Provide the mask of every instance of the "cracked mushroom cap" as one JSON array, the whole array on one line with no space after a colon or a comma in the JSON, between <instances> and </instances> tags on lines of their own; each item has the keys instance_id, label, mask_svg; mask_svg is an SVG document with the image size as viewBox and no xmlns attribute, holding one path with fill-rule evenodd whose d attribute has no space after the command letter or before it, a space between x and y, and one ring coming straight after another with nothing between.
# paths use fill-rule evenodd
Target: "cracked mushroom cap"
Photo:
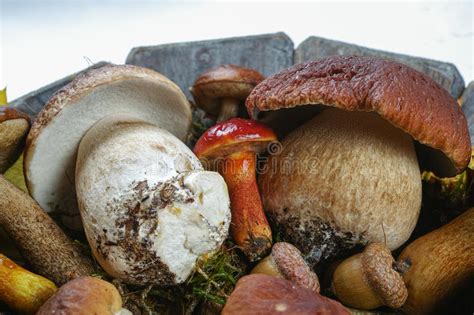
<instances>
[{"instance_id":1,"label":"cracked mushroom cap","mask_svg":"<svg viewBox=\"0 0 474 315\"><path fill-rule=\"evenodd\" d=\"M63 222L69 226L79 228L80 222L74 188L74 171L77 148L81 139L90 127L106 116L117 113L124 113L153 124L167 130L180 139L186 136L191 124L191 111L189 103L180 89L172 82L162 75L149 69L127 65L107 65L78 76L69 84L57 92L38 115L27 138L24 161L26 181L29 192L46 212L56 211L63 215Z\"/></svg>"},{"instance_id":2,"label":"cracked mushroom cap","mask_svg":"<svg viewBox=\"0 0 474 315\"><path fill-rule=\"evenodd\" d=\"M237 283L236 287L228 299L222 313L223 315L244 314L257 314L261 315L280 314L297 314L301 315L306 314L316 315L331 314L350 314L350 312L339 303L321 295L311 290L298 286L287 280L271 276L259 274L255 274L242 277Z\"/></svg>"},{"instance_id":3,"label":"cracked mushroom cap","mask_svg":"<svg viewBox=\"0 0 474 315\"><path fill-rule=\"evenodd\" d=\"M24 142L30 126L29 116L11 107L0 107L0 174L4 173L17 160L23 149Z\"/></svg>"},{"instance_id":4,"label":"cracked mushroom cap","mask_svg":"<svg viewBox=\"0 0 474 315\"><path fill-rule=\"evenodd\" d=\"M273 130L264 124L257 121L239 118L234 118L215 125L207 130L201 137L196 144L194 150L195 154L201 159L213 160L213 159L226 156L235 152L248 151L253 151L257 153L263 151L267 148L268 144L278 140Z\"/></svg>"},{"instance_id":5,"label":"cracked mushroom cap","mask_svg":"<svg viewBox=\"0 0 474 315\"><path fill-rule=\"evenodd\" d=\"M322 105L335 107L348 111L370 111L375 112L396 127L406 132L422 145L420 151L422 157L420 162L426 168L434 171L440 176L450 176L460 172L468 165L471 153L470 139L466 119L459 106L449 93L427 76L403 64L373 57L348 56L332 56L324 59L299 64L272 76L260 83L248 97L246 104L250 117L256 119L260 111L271 111L305 105Z\"/></svg>"},{"instance_id":6,"label":"cracked mushroom cap","mask_svg":"<svg viewBox=\"0 0 474 315\"><path fill-rule=\"evenodd\" d=\"M271 254L263 260L252 270L252 274L259 273L279 276L303 287L311 290L317 292L320 290L319 280L316 274L312 271L303 258L300 251L294 245L284 242L278 242L273 245Z\"/></svg>"},{"instance_id":7,"label":"cracked mushroom cap","mask_svg":"<svg viewBox=\"0 0 474 315\"><path fill-rule=\"evenodd\" d=\"M95 258L108 274L125 282L138 285L152 284L171 285L183 282L193 272L197 259L210 256L217 251L227 236L230 222L230 203L226 185L219 173L204 171L200 162L188 147L169 132L153 125L123 114L117 114L106 117L95 124L81 140L77 154L76 181L77 198L85 232Z\"/></svg>"},{"instance_id":8,"label":"cracked mushroom cap","mask_svg":"<svg viewBox=\"0 0 474 315\"><path fill-rule=\"evenodd\" d=\"M264 76L255 70L230 64L219 66L208 71L198 77L191 90L197 106L201 108L208 113L212 115L218 115L220 110L219 98L233 98L244 101L255 86L263 80Z\"/></svg>"}]
</instances>

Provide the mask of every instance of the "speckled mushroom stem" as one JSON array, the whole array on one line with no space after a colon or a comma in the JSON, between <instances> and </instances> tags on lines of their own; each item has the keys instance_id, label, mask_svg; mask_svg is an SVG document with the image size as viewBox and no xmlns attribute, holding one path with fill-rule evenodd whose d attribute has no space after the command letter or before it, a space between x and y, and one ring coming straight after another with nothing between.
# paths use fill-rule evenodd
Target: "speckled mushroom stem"
<instances>
[{"instance_id":1,"label":"speckled mushroom stem","mask_svg":"<svg viewBox=\"0 0 474 315\"><path fill-rule=\"evenodd\" d=\"M0 175L0 225L12 239L22 254L28 261L35 271L49 279L60 285L78 276L90 275L94 270L91 260L83 255L77 245L73 243L55 223L40 207L32 198L9 182Z\"/></svg>"},{"instance_id":2,"label":"speckled mushroom stem","mask_svg":"<svg viewBox=\"0 0 474 315\"><path fill-rule=\"evenodd\" d=\"M227 156L226 161L221 168L221 172L228 186L230 196L232 215L231 232L234 240L250 261L255 261L267 254L271 247L272 243L272 233L265 215L263 209L261 200L256 181L256 158L254 152L238 152Z\"/></svg>"},{"instance_id":3,"label":"speckled mushroom stem","mask_svg":"<svg viewBox=\"0 0 474 315\"><path fill-rule=\"evenodd\" d=\"M221 108L217 119L217 123L219 123L238 116L239 104L239 100L234 98L222 98L221 101Z\"/></svg>"}]
</instances>

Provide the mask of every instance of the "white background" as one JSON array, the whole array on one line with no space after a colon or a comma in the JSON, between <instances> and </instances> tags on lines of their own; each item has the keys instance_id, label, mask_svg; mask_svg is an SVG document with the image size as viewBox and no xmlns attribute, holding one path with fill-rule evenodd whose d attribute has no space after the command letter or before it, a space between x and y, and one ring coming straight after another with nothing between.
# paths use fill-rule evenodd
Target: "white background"
<instances>
[{"instance_id":1,"label":"white background","mask_svg":"<svg viewBox=\"0 0 474 315\"><path fill-rule=\"evenodd\" d=\"M261 2L199 1L102 1L86 0L50 1L0 0L0 88L7 85L10 100L88 66L89 60L95 62L103 60L119 63L123 63L129 50L135 46L198 40L284 31L290 36L296 45L311 35L350 42L369 47L431 58L455 63L461 72L467 84L474 79L473 63L474 43L473 1L437 1L433 2L407 1L375 1L285 2L265 1Z\"/></svg>"}]
</instances>

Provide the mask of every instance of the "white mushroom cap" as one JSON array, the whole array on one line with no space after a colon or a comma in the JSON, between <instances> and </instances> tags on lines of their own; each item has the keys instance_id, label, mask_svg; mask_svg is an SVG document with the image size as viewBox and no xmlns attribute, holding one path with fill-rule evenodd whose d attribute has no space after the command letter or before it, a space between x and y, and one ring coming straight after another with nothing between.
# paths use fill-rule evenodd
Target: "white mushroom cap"
<instances>
[{"instance_id":1,"label":"white mushroom cap","mask_svg":"<svg viewBox=\"0 0 474 315\"><path fill-rule=\"evenodd\" d=\"M178 138L183 139L189 130L191 122L191 109L182 91L172 82L157 72L143 68L125 65L111 65L92 70L83 75L78 76L75 80L56 93L37 117L28 136L25 154L25 173L30 194L47 212L57 211L70 219L68 225L79 223L77 205L74 188L74 170L77 148L82 137L91 126L102 118L115 113L127 113L131 116L151 123L169 131Z\"/></svg>"},{"instance_id":2,"label":"white mushroom cap","mask_svg":"<svg viewBox=\"0 0 474 315\"><path fill-rule=\"evenodd\" d=\"M114 115L103 119L91 128L81 141L78 153L76 171L76 189L85 231L95 257L104 269L111 275L132 284L173 284L183 282L193 270L197 259L204 255L209 255L218 249L227 236L230 219L230 204L226 184L218 173L204 171L199 161L185 145L170 133L153 125L122 115Z\"/></svg>"}]
</instances>

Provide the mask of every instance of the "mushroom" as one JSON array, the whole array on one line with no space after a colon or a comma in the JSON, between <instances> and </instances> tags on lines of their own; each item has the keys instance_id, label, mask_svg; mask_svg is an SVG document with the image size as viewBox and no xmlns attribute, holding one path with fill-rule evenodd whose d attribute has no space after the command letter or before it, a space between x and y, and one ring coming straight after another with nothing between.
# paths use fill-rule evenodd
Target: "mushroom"
<instances>
[{"instance_id":1,"label":"mushroom","mask_svg":"<svg viewBox=\"0 0 474 315\"><path fill-rule=\"evenodd\" d=\"M0 174L3 174L17 160L23 149L25 139L30 127L29 119L27 115L11 107L0 107Z\"/></svg>"},{"instance_id":2,"label":"mushroom","mask_svg":"<svg viewBox=\"0 0 474 315\"><path fill-rule=\"evenodd\" d=\"M141 285L146 284L172 285L183 282L194 269L196 261L215 252L227 237L230 220L229 197L224 179L217 173L204 171L199 161L185 144L168 132L153 125L123 114L115 114L102 119L87 131L80 143L77 156L76 177L76 191L85 231L94 256L107 273L128 283Z\"/></svg>"},{"instance_id":3,"label":"mushroom","mask_svg":"<svg viewBox=\"0 0 474 315\"><path fill-rule=\"evenodd\" d=\"M108 274L125 282L138 285L152 284L169 285L183 282L193 270L198 259L210 255L218 249L226 237L230 219L229 198L225 182L218 173L204 171L200 162L179 138L185 138L190 125L191 110L185 96L177 86L159 73L140 67L111 65L87 72L59 91L39 114L28 136L25 157L25 166L28 188L33 197L50 211L55 210L67 216L75 215L79 207L85 232L95 258Z\"/></svg>"},{"instance_id":4,"label":"mushroom","mask_svg":"<svg viewBox=\"0 0 474 315\"><path fill-rule=\"evenodd\" d=\"M44 210L27 194L15 186L0 175L0 220L0 226L5 230L25 259L27 259L33 270L60 285L75 277L93 274L94 270L91 259L83 254L79 245L71 241Z\"/></svg>"},{"instance_id":5,"label":"mushroom","mask_svg":"<svg viewBox=\"0 0 474 315\"><path fill-rule=\"evenodd\" d=\"M316 292L320 291L319 281L317 275L311 270L302 257L300 251L291 244L283 242L278 242L273 245L271 254L263 259L252 269L251 274L264 274L281 278L288 280L298 285Z\"/></svg>"},{"instance_id":6,"label":"mushroom","mask_svg":"<svg viewBox=\"0 0 474 315\"><path fill-rule=\"evenodd\" d=\"M209 128L201 137L195 145L194 152L205 164L218 170L223 176L229 188L232 216L231 233L236 244L244 253L250 261L256 261L266 254L271 247L272 241L272 236L270 227L264 213L256 181L256 154L265 151L269 143L276 141L276 137L272 130L265 125L256 121L237 118L233 118Z\"/></svg>"},{"instance_id":7,"label":"mushroom","mask_svg":"<svg viewBox=\"0 0 474 315\"><path fill-rule=\"evenodd\" d=\"M474 281L474 208L471 208L447 224L415 240L404 249L398 258L397 262L408 290L408 298L401 311L410 314L428 314L440 311L445 307L447 312L452 309L452 305L447 304L461 294L463 289L467 286L472 288ZM467 297L472 300L472 295Z\"/></svg>"},{"instance_id":8,"label":"mushroom","mask_svg":"<svg viewBox=\"0 0 474 315\"><path fill-rule=\"evenodd\" d=\"M87 315L91 314L112 315L127 315L132 313L122 307L122 299L117 289L109 282L93 277L82 277L73 280L62 286L40 309L36 315L60 314L65 315Z\"/></svg>"},{"instance_id":9,"label":"mushroom","mask_svg":"<svg viewBox=\"0 0 474 315\"><path fill-rule=\"evenodd\" d=\"M246 314L257 314L261 315L280 314L318 315L329 314L350 314L350 312L339 303L321 295L309 289L298 286L287 280L271 276L260 274L255 274L242 277L238 282L235 289L229 297L221 315Z\"/></svg>"},{"instance_id":10,"label":"mushroom","mask_svg":"<svg viewBox=\"0 0 474 315\"><path fill-rule=\"evenodd\" d=\"M238 116L239 109L239 105L243 103L254 87L264 79L264 76L255 70L230 64L226 64L212 69L199 76L191 89L196 105L207 113L217 117L218 123Z\"/></svg>"},{"instance_id":11,"label":"mushroom","mask_svg":"<svg viewBox=\"0 0 474 315\"><path fill-rule=\"evenodd\" d=\"M191 109L183 93L176 85L160 74L148 69L126 65L107 65L78 76L69 84L57 92L38 115L27 138L24 158L25 174L28 190L35 200L48 212L55 212L61 215L62 222L70 228L81 230L81 224L75 192L75 168L76 152L81 138L92 125L105 116L116 113L126 113L133 117L156 125L169 131L182 140L187 134L191 124Z\"/></svg>"},{"instance_id":12,"label":"mushroom","mask_svg":"<svg viewBox=\"0 0 474 315\"><path fill-rule=\"evenodd\" d=\"M332 290L337 297L344 305L358 309L365 310L369 310L377 308L381 306L387 306L391 308L400 308L405 302L407 298L407 289L400 274L394 269L395 263L390 251L387 247L380 243L371 243L366 247L364 251L348 258L338 265L334 272L331 287Z\"/></svg>"},{"instance_id":13,"label":"mushroom","mask_svg":"<svg viewBox=\"0 0 474 315\"><path fill-rule=\"evenodd\" d=\"M396 249L407 241L416 224L421 204L421 184L419 164L426 166L426 161L431 161L439 175L449 175L463 170L469 162L471 149L466 119L456 102L445 90L425 75L396 62L370 57L331 56L327 58L296 65L264 80L253 90L246 103L249 114L256 119L259 112L314 104L325 108L321 113L289 134L282 142L282 152L271 157L266 172L259 177L259 185L265 210L281 239L298 247L310 265L347 255L350 249L373 242L385 242L390 251ZM424 155L429 158L417 160L414 141L418 142L420 156Z\"/></svg>"},{"instance_id":14,"label":"mushroom","mask_svg":"<svg viewBox=\"0 0 474 315\"><path fill-rule=\"evenodd\" d=\"M8 307L17 312L25 314L35 314L47 299L55 293L57 289L54 283L45 278L28 271L15 263L4 255L0 253L0 301L4 302Z\"/></svg>"}]
</instances>

